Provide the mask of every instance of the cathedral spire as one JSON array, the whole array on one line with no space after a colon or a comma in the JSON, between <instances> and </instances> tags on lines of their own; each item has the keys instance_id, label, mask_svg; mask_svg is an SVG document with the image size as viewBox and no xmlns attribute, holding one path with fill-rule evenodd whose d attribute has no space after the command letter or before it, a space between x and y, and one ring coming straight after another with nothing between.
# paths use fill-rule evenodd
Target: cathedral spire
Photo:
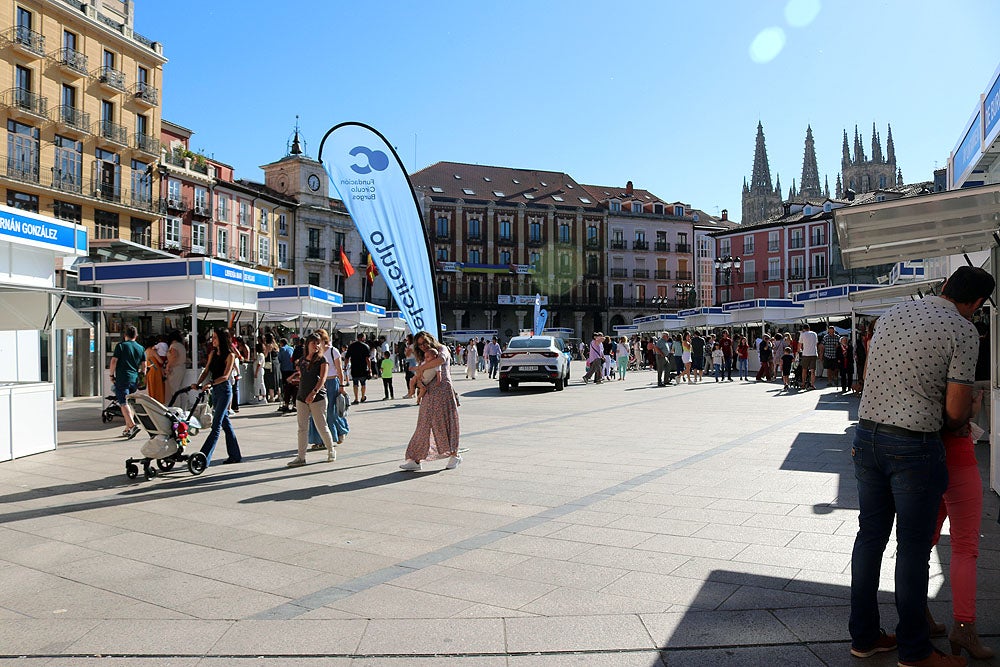
<instances>
[{"instance_id":1,"label":"cathedral spire","mask_svg":"<svg viewBox=\"0 0 1000 667\"><path fill-rule=\"evenodd\" d=\"M876 125L873 120L872 143L872 161L876 163L882 163L883 161L882 151L880 138L877 131Z\"/></svg>"},{"instance_id":2,"label":"cathedral spire","mask_svg":"<svg viewBox=\"0 0 1000 667\"><path fill-rule=\"evenodd\" d=\"M796 183L794 178L792 184L789 190L787 201L792 201L797 198Z\"/></svg>"},{"instance_id":3,"label":"cathedral spire","mask_svg":"<svg viewBox=\"0 0 1000 667\"><path fill-rule=\"evenodd\" d=\"M763 130L762 122L758 121L753 169L749 184L744 189L742 200L743 215L742 220L743 224L750 224L766 220L777 213L781 206L781 194L780 187L774 188L772 183Z\"/></svg>"},{"instance_id":4,"label":"cathedral spire","mask_svg":"<svg viewBox=\"0 0 1000 667\"><path fill-rule=\"evenodd\" d=\"M843 136L842 159L842 167L845 167L849 165L851 161L847 130L845 128Z\"/></svg>"},{"instance_id":5,"label":"cathedral spire","mask_svg":"<svg viewBox=\"0 0 1000 667\"><path fill-rule=\"evenodd\" d=\"M773 191L762 124L759 120L757 131L753 170L751 177L751 193L756 195L769 194Z\"/></svg>"},{"instance_id":6,"label":"cathedral spire","mask_svg":"<svg viewBox=\"0 0 1000 667\"><path fill-rule=\"evenodd\" d=\"M860 164L867 161L860 133L856 124L855 128L854 147L854 164Z\"/></svg>"},{"instance_id":7,"label":"cathedral spire","mask_svg":"<svg viewBox=\"0 0 1000 667\"><path fill-rule=\"evenodd\" d=\"M843 190L843 186L840 174L837 174L836 182L835 187L835 194L837 199L842 199L844 194ZM845 133L846 136L846 130Z\"/></svg>"},{"instance_id":8,"label":"cathedral spire","mask_svg":"<svg viewBox=\"0 0 1000 667\"><path fill-rule=\"evenodd\" d=\"M288 154L295 156L303 155L304 152L301 145L299 134L299 118L297 114L293 137L290 145Z\"/></svg>"},{"instance_id":9,"label":"cathedral spire","mask_svg":"<svg viewBox=\"0 0 1000 667\"><path fill-rule=\"evenodd\" d=\"M830 191L828 179L828 175L824 175L824 199L830 199Z\"/></svg>"},{"instance_id":10,"label":"cathedral spire","mask_svg":"<svg viewBox=\"0 0 1000 667\"><path fill-rule=\"evenodd\" d=\"M799 194L804 199L819 199L822 195L818 172L817 160L813 135L811 129L811 125L807 125L802 171Z\"/></svg>"},{"instance_id":11,"label":"cathedral spire","mask_svg":"<svg viewBox=\"0 0 1000 667\"><path fill-rule=\"evenodd\" d=\"M894 144L892 136L891 128L891 124L888 125L887 140L887 158L886 160L888 164L893 165L896 163Z\"/></svg>"}]
</instances>

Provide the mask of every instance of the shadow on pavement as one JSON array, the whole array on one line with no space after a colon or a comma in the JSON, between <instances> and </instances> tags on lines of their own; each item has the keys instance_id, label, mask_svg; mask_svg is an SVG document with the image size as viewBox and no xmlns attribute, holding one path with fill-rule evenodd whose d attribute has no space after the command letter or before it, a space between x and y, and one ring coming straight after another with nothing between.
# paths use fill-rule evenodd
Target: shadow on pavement
<instances>
[{"instance_id":1,"label":"shadow on pavement","mask_svg":"<svg viewBox=\"0 0 1000 667\"><path fill-rule=\"evenodd\" d=\"M838 392L839 393L826 393L821 395L816 407L817 410L842 410L847 412L850 420L856 422L859 418L858 413L860 401L858 395Z\"/></svg>"},{"instance_id":2,"label":"shadow on pavement","mask_svg":"<svg viewBox=\"0 0 1000 667\"><path fill-rule=\"evenodd\" d=\"M787 455L781 466L781 470L787 470L824 473L837 475L838 487L836 498L830 502L813 504L814 514L829 514L838 509L858 510L858 501L853 464L850 453L851 445L854 435L854 428L850 426L844 434L801 432L794 439Z\"/></svg>"},{"instance_id":3,"label":"shadow on pavement","mask_svg":"<svg viewBox=\"0 0 1000 667\"><path fill-rule=\"evenodd\" d=\"M374 488L407 481L420 477L424 477L440 473L441 469L417 473L402 471L397 471L369 478L356 480L339 484L318 486L301 489L295 489L248 498L238 501L240 505L266 502L276 502L294 500L305 500L329 494L355 491Z\"/></svg>"}]
</instances>

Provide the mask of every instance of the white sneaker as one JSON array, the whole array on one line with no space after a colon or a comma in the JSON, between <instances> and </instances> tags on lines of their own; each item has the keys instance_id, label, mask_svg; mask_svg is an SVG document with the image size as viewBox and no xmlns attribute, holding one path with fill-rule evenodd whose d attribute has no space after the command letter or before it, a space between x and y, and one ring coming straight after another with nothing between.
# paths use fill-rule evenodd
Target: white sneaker
<instances>
[{"instance_id":1,"label":"white sneaker","mask_svg":"<svg viewBox=\"0 0 1000 667\"><path fill-rule=\"evenodd\" d=\"M449 461L445 467L445 469L451 470L456 469L462 462L462 456L457 454L451 457L450 457Z\"/></svg>"},{"instance_id":2,"label":"white sneaker","mask_svg":"<svg viewBox=\"0 0 1000 667\"><path fill-rule=\"evenodd\" d=\"M399 468L406 471L420 471L421 467L420 463L408 460L405 463L400 465Z\"/></svg>"}]
</instances>

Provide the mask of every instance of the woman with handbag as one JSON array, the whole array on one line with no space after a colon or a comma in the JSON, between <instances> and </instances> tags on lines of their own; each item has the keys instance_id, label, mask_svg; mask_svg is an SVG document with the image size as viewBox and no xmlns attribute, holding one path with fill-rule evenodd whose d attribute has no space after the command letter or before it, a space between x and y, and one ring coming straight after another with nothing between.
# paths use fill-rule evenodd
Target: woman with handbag
<instances>
[{"instance_id":1,"label":"woman with handbag","mask_svg":"<svg viewBox=\"0 0 1000 667\"><path fill-rule=\"evenodd\" d=\"M325 384L327 398L326 417L327 426L337 444L342 444L349 430L346 418L338 409L338 400L341 395L347 397L346 382L346 376L343 367L342 356L338 348L331 344L330 337L326 329L318 329L315 333L320 336L322 353L328 364L327 378ZM326 445L323 441L320 433L310 416L308 440L310 444L310 451L326 450Z\"/></svg>"},{"instance_id":2,"label":"woman with handbag","mask_svg":"<svg viewBox=\"0 0 1000 667\"><path fill-rule=\"evenodd\" d=\"M408 471L421 471L421 461L449 458L446 469L456 469L463 460L458 451L460 430L457 399L453 388L450 370L450 354L445 346L437 342L430 332L421 331L414 335L414 347L418 365L415 370L418 380L427 387L420 405L416 427L406 450L406 460L399 468Z\"/></svg>"},{"instance_id":3,"label":"woman with handbag","mask_svg":"<svg viewBox=\"0 0 1000 667\"><path fill-rule=\"evenodd\" d=\"M230 464L241 462L242 456L235 432L228 416L233 394L231 378L237 360L229 330L221 327L214 330L211 335L211 348L204 368L196 383L191 385L191 389L206 389L211 388L214 413L211 431L201 450L210 465L213 452L221 433L225 433L227 457L223 463ZM210 382L203 384L207 376L211 376Z\"/></svg>"},{"instance_id":4,"label":"woman with handbag","mask_svg":"<svg viewBox=\"0 0 1000 667\"><path fill-rule=\"evenodd\" d=\"M296 397L297 431L298 437L296 458L287 463L287 467L297 467L305 465L308 442L308 426L311 417L327 450L327 462L336 460L335 442L327 423L327 399L326 382L329 366L323 354L322 339L318 333L312 333L306 338L305 353L297 362L297 371L289 378L289 382L298 385Z\"/></svg>"}]
</instances>

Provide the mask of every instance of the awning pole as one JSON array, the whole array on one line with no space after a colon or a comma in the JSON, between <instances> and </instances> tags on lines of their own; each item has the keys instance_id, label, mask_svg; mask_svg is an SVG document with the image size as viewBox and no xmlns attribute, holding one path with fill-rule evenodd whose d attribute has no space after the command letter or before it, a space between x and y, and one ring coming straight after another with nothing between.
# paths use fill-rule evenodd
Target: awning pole
<instances>
[{"instance_id":1,"label":"awning pole","mask_svg":"<svg viewBox=\"0 0 1000 667\"><path fill-rule=\"evenodd\" d=\"M192 321L191 342L190 348L191 352L192 367L196 378L200 377L199 358L199 348L198 325L197 307L196 303L192 303L191 317Z\"/></svg>"}]
</instances>

